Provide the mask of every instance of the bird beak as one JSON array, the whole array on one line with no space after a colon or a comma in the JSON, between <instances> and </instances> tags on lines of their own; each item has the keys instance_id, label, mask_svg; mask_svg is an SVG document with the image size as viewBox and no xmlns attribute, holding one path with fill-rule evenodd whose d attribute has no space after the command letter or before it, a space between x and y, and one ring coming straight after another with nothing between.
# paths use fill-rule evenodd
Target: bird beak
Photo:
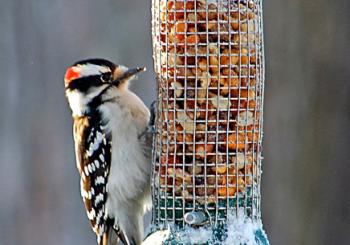
<instances>
[{"instance_id":1,"label":"bird beak","mask_svg":"<svg viewBox=\"0 0 350 245\"><path fill-rule=\"evenodd\" d=\"M137 74L146 70L146 67L128 68L127 68L123 66L119 66L114 73L114 80L112 83L115 85L117 85L124 82L128 80Z\"/></svg>"}]
</instances>

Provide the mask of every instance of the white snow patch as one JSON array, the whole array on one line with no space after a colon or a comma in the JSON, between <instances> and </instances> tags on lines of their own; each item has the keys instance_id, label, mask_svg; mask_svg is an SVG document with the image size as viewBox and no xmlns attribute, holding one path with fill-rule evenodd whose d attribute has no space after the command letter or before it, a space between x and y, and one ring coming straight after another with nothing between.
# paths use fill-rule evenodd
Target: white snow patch
<instances>
[{"instance_id":1,"label":"white snow patch","mask_svg":"<svg viewBox=\"0 0 350 245\"><path fill-rule=\"evenodd\" d=\"M251 245L255 245L260 244L256 242L256 234L255 234L258 229L262 230L262 224L261 220L257 221L253 221L252 219L245 216L244 211L243 209L239 209L238 214L232 214L228 216L228 230L227 234L228 236L223 244L228 245L238 245L242 244Z\"/></svg>"},{"instance_id":2,"label":"white snow patch","mask_svg":"<svg viewBox=\"0 0 350 245\"><path fill-rule=\"evenodd\" d=\"M196 228L196 229L191 227L187 227L184 231L179 233L179 235L187 238L183 239L186 243L193 244L199 244L204 243L212 239L213 235L213 231L209 228L205 227Z\"/></svg>"},{"instance_id":3,"label":"white snow patch","mask_svg":"<svg viewBox=\"0 0 350 245\"><path fill-rule=\"evenodd\" d=\"M258 245L256 238L256 231L262 230L262 225L261 221L254 221L250 218L245 215L243 209L239 209L238 214L234 212L228 216L227 229L227 237L222 244L225 245L243 245L241 244L250 245ZM184 230L176 233L176 240L182 242L186 244L199 244L212 241L215 236L211 227L206 227L194 228L188 227Z\"/></svg>"},{"instance_id":4,"label":"white snow patch","mask_svg":"<svg viewBox=\"0 0 350 245\"><path fill-rule=\"evenodd\" d=\"M142 243L142 245L163 245L163 241L164 243L168 238L170 234L170 228L165 230L160 230L155 232L147 237Z\"/></svg>"}]
</instances>

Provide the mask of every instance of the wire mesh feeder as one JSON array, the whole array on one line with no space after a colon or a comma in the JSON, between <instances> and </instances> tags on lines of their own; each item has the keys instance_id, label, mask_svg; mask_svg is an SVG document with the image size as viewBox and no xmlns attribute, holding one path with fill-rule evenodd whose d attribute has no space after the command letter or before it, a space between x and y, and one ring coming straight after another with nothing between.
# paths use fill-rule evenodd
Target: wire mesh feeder
<instances>
[{"instance_id":1,"label":"wire mesh feeder","mask_svg":"<svg viewBox=\"0 0 350 245\"><path fill-rule=\"evenodd\" d=\"M206 226L215 230L215 240L222 241L229 236L227 222L231 215L238 215L241 211L245 217L253 222L260 221L260 202L261 152L263 117L264 67L262 18L262 0L247 1L225 0L153 0L152 19L153 45L155 70L158 77L158 101L153 163L153 227L163 227L171 224L179 231L189 225L196 226Z\"/></svg>"}]
</instances>

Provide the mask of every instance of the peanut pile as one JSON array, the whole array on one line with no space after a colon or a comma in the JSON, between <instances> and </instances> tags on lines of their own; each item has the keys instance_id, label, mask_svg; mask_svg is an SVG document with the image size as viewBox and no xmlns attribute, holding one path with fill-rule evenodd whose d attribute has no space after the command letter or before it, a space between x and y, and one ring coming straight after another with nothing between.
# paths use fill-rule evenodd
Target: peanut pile
<instances>
[{"instance_id":1,"label":"peanut pile","mask_svg":"<svg viewBox=\"0 0 350 245\"><path fill-rule=\"evenodd\" d=\"M158 183L160 190L171 196L181 198L189 202L194 201L212 203L219 199L232 198L238 193L244 194L246 190L256 184L258 172L257 166L260 154L261 136L261 83L259 75L261 60L257 53L260 41L258 33L257 10L251 1L193 0L182 1L160 0L156 48L160 52L155 52L156 70L159 76L159 91L160 95L159 116L161 122L158 126L157 140L159 160L155 167L159 177Z\"/></svg>"}]
</instances>

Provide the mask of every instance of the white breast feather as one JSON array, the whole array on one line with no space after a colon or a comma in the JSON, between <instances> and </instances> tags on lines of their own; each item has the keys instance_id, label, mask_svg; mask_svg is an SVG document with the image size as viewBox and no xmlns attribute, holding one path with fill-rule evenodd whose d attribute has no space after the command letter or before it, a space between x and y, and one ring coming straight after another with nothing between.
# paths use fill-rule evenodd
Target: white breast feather
<instances>
[{"instance_id":1,"label":"white breast feather","mask_svg":"<svg viewBox=\"0 0 350 245\"><path fill-rule=\"evenodd\" d=\"M106 205L108 214L112 217L118 217L118 207L126 205L134 200L142 197L148 184L151 165L151 160L146 158L144 154L142 154L143 150L138 138L145 128L147 124L147 117L144 123L141 123L134 118L128 106L123 104L120 106L116 103L106 103L99 108L105 118L109 120L108 124L106 128L112 133L112 160L107 187L108 197ZM129 99L137 103L140 103L147 113L149 111L137 96L130 92L130 98L119 98L120 101L125 101ZM144 203L144 205L149 205L149 203Z\"/></svg>"}]
</instances>

